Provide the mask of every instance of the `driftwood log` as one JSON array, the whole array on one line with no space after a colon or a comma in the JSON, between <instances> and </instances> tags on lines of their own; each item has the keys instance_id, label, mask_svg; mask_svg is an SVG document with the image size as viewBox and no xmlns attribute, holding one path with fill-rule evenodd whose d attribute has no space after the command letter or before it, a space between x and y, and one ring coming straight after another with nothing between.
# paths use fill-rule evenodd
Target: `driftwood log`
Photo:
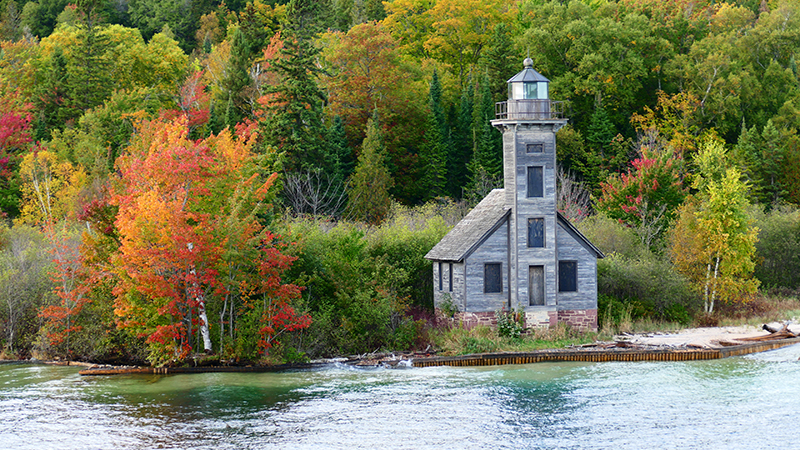
<instances>
[{"instance_id":1,"label":"driftwood log","mask_svg":"<svg viewBox=\"0 0 800 450\"><path fill-rule=\"evenodd\" d=\"M747 338L737 339L740 341L748 341L752 342L782 339L786 339L793 338L800 336L800 333L794 333L788 329L789 323L787 322L780 329L767 325L769 324L764 324L761 328L771 333L767 335Z\"/></svg>"}]
</instances>

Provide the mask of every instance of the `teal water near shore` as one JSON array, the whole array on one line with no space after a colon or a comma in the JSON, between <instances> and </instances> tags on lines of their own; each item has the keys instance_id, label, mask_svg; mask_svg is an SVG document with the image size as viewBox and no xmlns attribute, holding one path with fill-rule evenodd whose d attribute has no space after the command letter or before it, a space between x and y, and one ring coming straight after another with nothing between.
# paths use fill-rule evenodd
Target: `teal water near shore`
<instances>
[{"instance_id":1,"label":"teal water near shore","mask_svg":"<svg viewBox=\"0 0 800 450\"><path fill-rule=\"evenodd\" d=\"M278 373L212 373L191 375L80 377L78 368L25 364L0 365L0 449L233 449L292 448L307 449L483 449L524 448L627 449L698 448L709 449L794 448L800 440L800 344L778 350L723 360L679 362L548 363L477 368L361 369L338 365L313 370Z\"/></svg>"}]
</instances>

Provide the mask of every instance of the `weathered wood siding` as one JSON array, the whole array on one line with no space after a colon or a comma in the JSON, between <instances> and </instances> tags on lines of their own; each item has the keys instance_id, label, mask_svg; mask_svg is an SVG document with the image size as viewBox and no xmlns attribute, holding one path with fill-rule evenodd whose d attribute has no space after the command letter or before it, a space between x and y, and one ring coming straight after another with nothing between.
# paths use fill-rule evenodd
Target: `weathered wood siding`
<instances>
[{"instance_id":1,"label":"weathered wood siding","mask_svg":"<svg viewBox=\"0 0 800 450\"><path fill-rule=\"evenodd\" d=\"M559 224L557 237L558 253L558 260L577 261L577 292L559 292L557 303L558 310L584 310L597 309L597 259L595 253L585 247L583 243L566 228Z\"/></svg>"},{"instance_id":2,"label":"weathered wood siding","mask_svg":"<svg viewBox=\"0 0 800 450\"><path fill-rule=\"evenodd\" d=\"M511 306L528 311L545 310L552 310L557 302L557 270L556 257L557 251L556 228L556 150L555 133L566 121L552 120L522 123L509 121L502 124L495 124L503 133L504 155L504 174L506 207L512 209L511 220ZM545 274L545 306L530 306L529 277L529 267L535 265L543 266ZM535 248L528 248L528 222L530 218L544 218L545 247ZM543 197L528 197L528 167L543 167ZM542 152L528 152L528 144L542 144Z\"/></svg>"},{"instance_id":3,"label":"weathered wood siding","mask_svg":"<svg viewBox=\"0 0 800 450\"><path fill-rule=\"evenodd\" d=\"M434 299L434 307L439 308L443 302L449 299L454 306L458 307L459 311L464 311L465 305L465 263L459 263L441 262L442 270L442 290L439 289L439 261L433 261ZM449 285L449 273L451 265L453 273L452 282L452 286Z\"/></svg>"},{"instance_id":4,"label":"weathered wood siding","mask_svg":"<svg viewBox=\"0 0 800 450\"><path fill-rule=\"evenodd\" d=\"M502 225L493 232L465 261L465 280L466 302L464 312L476 312L493 311L508 305L509 284L508 255L508 222L504 221ZM484 293L484 263L502 263L502 277L503 291L498 293Z\"/></svg>"}]
</instances>

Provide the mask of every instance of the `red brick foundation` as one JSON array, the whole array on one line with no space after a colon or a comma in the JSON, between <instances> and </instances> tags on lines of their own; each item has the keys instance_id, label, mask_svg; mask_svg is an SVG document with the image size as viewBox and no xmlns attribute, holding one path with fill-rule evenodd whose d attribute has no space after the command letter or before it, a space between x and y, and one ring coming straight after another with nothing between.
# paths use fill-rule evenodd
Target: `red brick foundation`
<instances>
[{"instance_id":1,"label":"red brick foundation","mask_svg":"<svg viewBox=\"0 0 800 450\"><path fill-rule=\"evenodd\" d=\"M482 325L494 328L497 326L497 319L494 312L461 312L456 314L456 319L461 321L465 329L471 329L477 326Z\"/></svg>"},{"instance_id":2,"label":"red brick foundation","mask_svg":"<svg viewBox=\"0 0 800 450\"><path fill-rule=\"evenodd\" d=\"M573 328L581 330L596 331L598 327L597 309L591 309L589 310L562 310L558 311L557 319L559 323L561 322L569 324Z\"/></svg>"}]
</instances>

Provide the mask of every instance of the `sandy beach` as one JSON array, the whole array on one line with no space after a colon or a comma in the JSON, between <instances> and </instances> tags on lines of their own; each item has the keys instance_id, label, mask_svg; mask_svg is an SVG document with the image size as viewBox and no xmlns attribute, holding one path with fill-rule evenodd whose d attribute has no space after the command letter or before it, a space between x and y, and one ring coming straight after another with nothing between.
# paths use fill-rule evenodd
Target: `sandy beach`
<instances>
[{"instance_id":1,"label":"sandy beach","mask_svg":"<svg viewBox=\"0 0 800 450\"><path fill-rule=\"evenodd\" d=\"M723 346L719 342L737 343L739 339L770 335L771 334L760 327L748 326L738 326L734 327L711 327L686 329L671 333L626 334L615 336L617 342L622 341L637 345L650 346L704 348L718 348ZM790 323L788 330L794 333L800 333L800 323ZM784 324L776 322L769 325L775 328L781 328Z\"/></svg>"}]
</instances>

